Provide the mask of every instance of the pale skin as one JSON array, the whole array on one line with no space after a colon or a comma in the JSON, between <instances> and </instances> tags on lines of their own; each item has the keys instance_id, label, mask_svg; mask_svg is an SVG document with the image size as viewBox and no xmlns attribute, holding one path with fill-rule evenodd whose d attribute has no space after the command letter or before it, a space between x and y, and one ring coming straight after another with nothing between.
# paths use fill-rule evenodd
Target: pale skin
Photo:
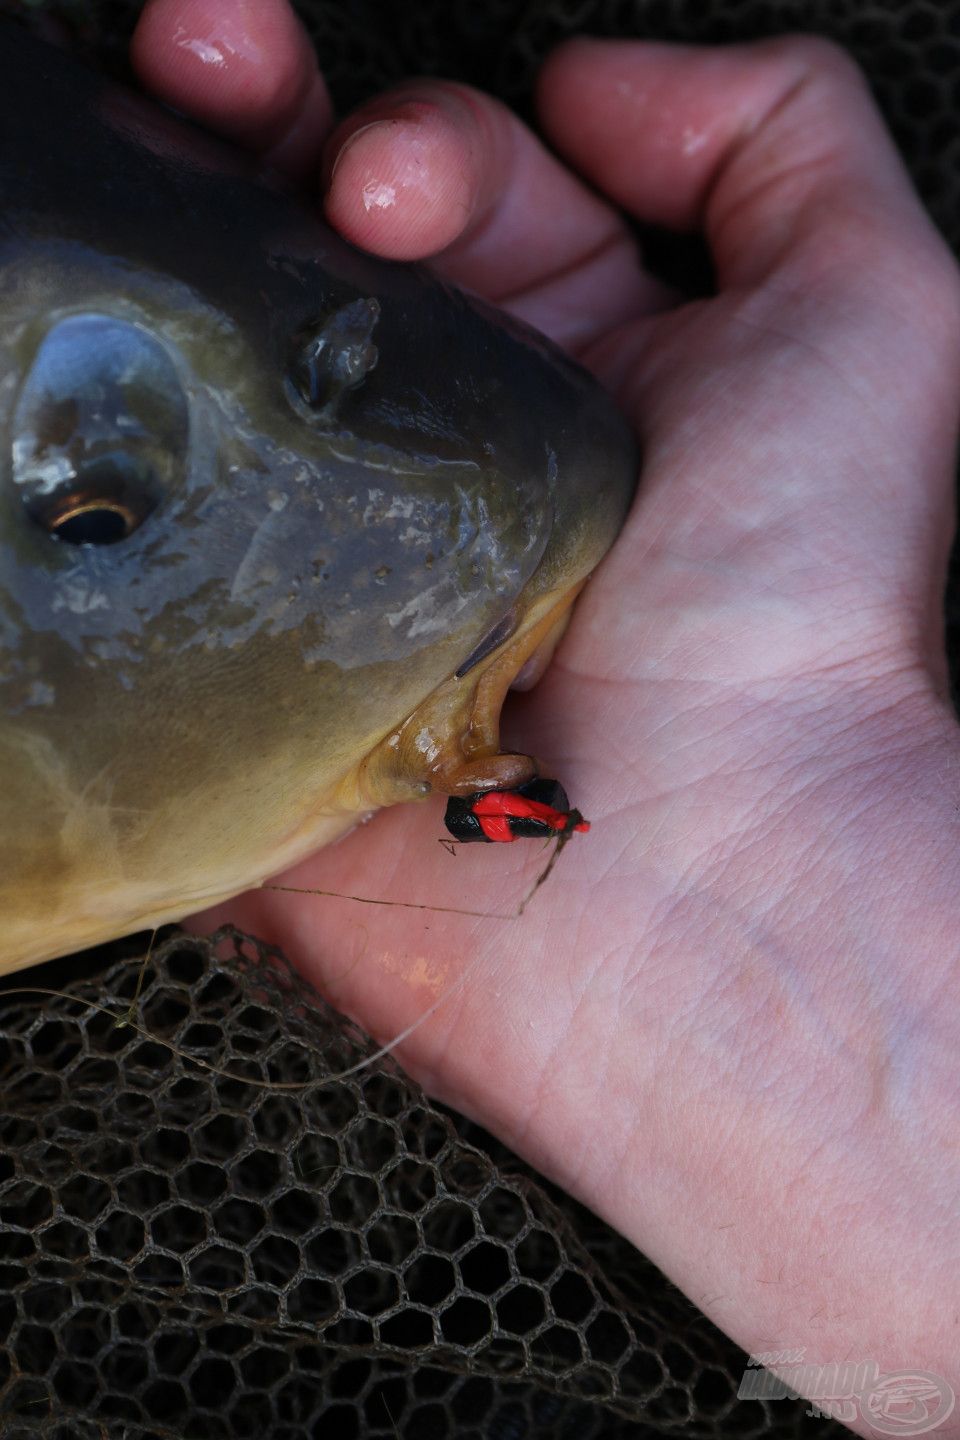
<instances>
[{"instance_id":1,"label":"pale skin","mask_svg":"<svg viewBox=\"0 0 960 1440\"><path fill-rule=\"evenodd\" d=\"M540 756L591 820L521 920L484 920L258 891L197 919L203 929L225 918L279 943L322 993L385 1041L415 1019L470 966L469 978L401 1047L398 1058L434 1094L480 1120L649 1254L719 1326L752 1352L803 1348L808 1362L871 1358L883 1369L932 1369L960 1390L958 1075L960 934L960 733L946 701L940 599L948 543L960 373L960 279L914 195L856 68L826 42L793 38L719 50L575 40L550 57L539 82L539 123L564 165L492 99L456 85L419 79L336 124L311 48L282 0L152 0L139 24L133 56L144 85L302 178L346 237L384 256L421 259L547 331L599 373L637 426L645 451L640 495L623 535L588 587L547 677L507 708L507 745ZM439 802L390 810L282 878L293 885L497 911L522 894L544 857L523 844L445 853ZM618 208L671 228L704 230L717 263L718 296L679 304L646 272ZM956 1414L936 1434L960 1436Z\"/></svg>"}]
</instances>

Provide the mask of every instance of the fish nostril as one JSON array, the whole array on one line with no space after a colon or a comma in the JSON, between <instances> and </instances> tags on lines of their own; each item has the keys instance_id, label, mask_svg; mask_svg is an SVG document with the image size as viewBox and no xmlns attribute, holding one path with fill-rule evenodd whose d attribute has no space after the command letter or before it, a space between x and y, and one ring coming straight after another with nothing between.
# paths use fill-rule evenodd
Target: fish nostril
<instances>
[{"instance_id":1,"label":"fish nostril","mask_svg":"<svg viewBox=\"0 0 960 1440\"><path fill-rule=\"evenodd\" d=\"M380 303L373 297L352 301L295 335L287 377L287 390L297 409L314 420L328 422L334 419L344 396L361 385L377 364L378 349L371 339L380 315Z\"/></svg>"}]
</instances>

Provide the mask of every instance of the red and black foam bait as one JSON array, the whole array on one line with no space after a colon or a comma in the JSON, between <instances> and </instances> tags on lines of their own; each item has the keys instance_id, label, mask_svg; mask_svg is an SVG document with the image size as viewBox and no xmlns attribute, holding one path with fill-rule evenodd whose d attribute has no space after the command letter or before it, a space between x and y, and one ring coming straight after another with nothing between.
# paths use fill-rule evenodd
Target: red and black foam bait
<instances>
[{"instance_id":1,"label":"red and black foam bait","mask_svg":"<svg viewBox=\"0 0 960 1440\"><path fill-rule=\"evenodd\" d=\"M465 797L449 797L445 814L445 827L458 841L511 842L519 838L549 838L553 836L568 836L574 831L587 831L590 827L578 810L571 809L567 795L558 781L539 776L516 789L478 792Z\"/></svg>"}]
</instances>

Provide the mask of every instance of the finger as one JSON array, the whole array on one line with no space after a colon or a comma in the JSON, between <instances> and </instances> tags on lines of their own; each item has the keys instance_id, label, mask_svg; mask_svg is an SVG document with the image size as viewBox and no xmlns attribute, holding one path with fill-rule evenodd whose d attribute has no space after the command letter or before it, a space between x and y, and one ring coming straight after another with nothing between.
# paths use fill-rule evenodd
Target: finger
<instances>
[{"instance_id":1,"label":"finger","mask_svg":"<svg viewBox=\"0 0 960 1440\"><path fill-rule=\"evenodd\" d=\"M168 103L261 154L266 163L289 174L303 175L315 162L332 121L332 108L312 44L286 0L148 0L131 41L131 60L142 83Z\"/></svg>"},{"instance_id":2,"label":"finger","mask_svg":"<svg viewBox=\"0 0 960 1440\"><path fill-rule=\"evenodd\" d=\"M434 257L434 268L447 278L474 289L572 347L584 344L614 321L663 307L666 291L643 271L633 236L617 212L567 171L504 105L466 86L445 82L422 82L393 91L365 106L337 129L327 146L327 216L355 244L392 258L406 260Z\"/></svg>"},{"instance_id":3,"label":"finger","mask_svg":"<svg viewBox=\"0 0 960 1440\"><path fill-rule=\"evenodd\" d=\"M723 306L679 316L668 346L660 333L654 358L648 331L616 336L590 358L640 418L649 437L660 413L668 426L680 405L709 426L728 402L720 393L733 384L754 417L789 418L798 382L835 377L821 406L824 443L829 428L860 414L875 451L886 451L880 473L894 472L909 491L905 458L925 451L942 485L952 444L960 377L955 336L960 319L960 290L950 254L924 213L857 68L838 48L820 39L790 37L743 46L708 49L579 39L562 46L547 62L539 80L538 105L547 136L588 179L641 219L675 229L703 229L714 255Z\"/></svg>"},{"instance_id":4,"label":"finger","mask_svg":"<svg viewBox=\"0 0 960 1440\"><path fill-rule=\"evenodd\" d=\"M675 587L660 597L662 613L691 633L690 596L700 593L705 615L730 599L722 578L732 563L754 614L769 601L793 608L781 635L816 646L845 606L856 619L844 633L862 656L868 630L883 653L916 655L916 638L928 646L931 614L939 614L942 563L951 527L952 467L960 378L960 288L955 265L917 200L857 68L840 51L820 40L791 38L715 50L577 40L552 55L540 77L538 101L545 133L591 182L641 219L672 229L702 229L712 248L720 291L718 298L609 334L585 357L613 388L642 433L647 466L632 539L607 574L627 594L650 547L670 555ZM679 653L684 639L667 622L657 630Z\"/></svg>"},{"instance_id":5,"label":"finger","mask_svg":"<svg viewBox=\"0 0 960 1440\"><path fill-rule=\"evenodd\" d=\"M934 248L933 235L858 68L841 49L819 38L789 37L716 49L578 38L562 46L546 61L538 81L538 109L548 137L582 174L638 218L675 230L704 230L711 244L721 287L760 284L787 255L810 242L821 262L824 220L836 246L832 259L863 274L877 236L895 235L900 259L905 228L927 257Z\"/></svg>"}]
</instances>

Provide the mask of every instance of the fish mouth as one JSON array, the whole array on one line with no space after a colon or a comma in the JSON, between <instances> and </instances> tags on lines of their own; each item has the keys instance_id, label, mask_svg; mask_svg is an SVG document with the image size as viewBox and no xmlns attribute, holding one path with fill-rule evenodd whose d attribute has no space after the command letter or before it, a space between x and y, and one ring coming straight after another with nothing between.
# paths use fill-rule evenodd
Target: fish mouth
<instances>
[{"instance_id":1,"label":"fish mouth","mask_svg":"<svg viewBox=\"0 0 960 1440\"><path fill-rule=\"evenodd\" d=\"M520 677L527 688L543 672L569 621L573 604L587 579L583 576L569 585L538 594L511 637L474 663L467 662L436 689L373 749L342 788L338 799L348 809L381 807L437 793L462 797L484 790L516 788L540 774L540 766L533 756L501 751L499 739L501 708L509 690Z\"/></svg>"}]
</instances>

